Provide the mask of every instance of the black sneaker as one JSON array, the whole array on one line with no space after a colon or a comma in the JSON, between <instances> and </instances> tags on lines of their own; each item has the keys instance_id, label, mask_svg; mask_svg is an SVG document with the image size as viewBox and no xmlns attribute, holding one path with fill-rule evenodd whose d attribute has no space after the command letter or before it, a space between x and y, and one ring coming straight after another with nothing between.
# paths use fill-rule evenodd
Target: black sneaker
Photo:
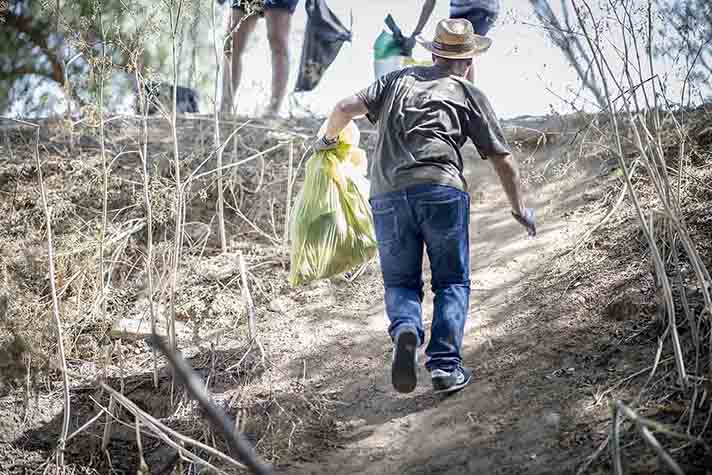
<instances>
[{"instance_id":1,"label":"black sneaker","mask_svg":"<svg viewBox=\"0 0 712 475\"><path fill-rule=\"evenodd\" d=\"M401 393L409 393L413 391L417 384L417 369L416 365L417 345L417 336L415 332L411 330L404 330L398 336L395 343L392 366L392 383L395 389Z\"/></svg>"},{"instance_id":2,"label":"black sneaker","mask_svg":"<svg viewBox=\"0 0 712 475\"><path fill-rule=\"evenodd\" d=\"M438 394L455 392L463 388L469 384L472 378L472 371L465 368L459 368L449 373L440 369L436 369L431 372L431 375L434 393Z\"/></svg>"}]
</instances>

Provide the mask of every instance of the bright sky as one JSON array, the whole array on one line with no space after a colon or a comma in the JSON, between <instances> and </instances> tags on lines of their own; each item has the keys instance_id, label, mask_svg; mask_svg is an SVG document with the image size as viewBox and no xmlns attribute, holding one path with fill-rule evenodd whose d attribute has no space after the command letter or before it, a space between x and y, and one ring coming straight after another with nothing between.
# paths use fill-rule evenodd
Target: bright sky
<instances>
[{"instance_id":1,"label":"bright sky","mask_svg":"<svg viewBox=\"0 0 712 475\"><path fill-rule=\"evenodd\" d=\"M566 89L577 87L576 75L564 60L562 55L550 42L541 28L534 26L537 22L533 15L530 3L526 0L503 0L503 13L489 35L493 40L493 47L476 61L476 83L489 97L499 116L505 118L526 114L544 114L549 112L552 104L559 110L568 112L563 103L548 91L547 87L564 96L570 96ZM300 101L308 104L316 113L327 113L337 100L368 85L374 79L373 66L373 43L383 28L383 21L389 12L408 35L416 25L423 0L367 0L363 1L343 0L329 0L328 4L345 25L349 24L350 12L353 12L353 43L345 45L316 90L302 95ZM261 21L247 53L242 96L239 105L239 111L252 114L260 112L269 94L271 69L263 62L269 55L264 22ZM295 84L306 16L302 0L293 18L293 34L295 45L290 87ZM423 36L433 35L437 20L448 16L449 0L440 0ZM429 58L429 53L418 46L415 53L416 57Z\"/></svg>"}]
</instances>

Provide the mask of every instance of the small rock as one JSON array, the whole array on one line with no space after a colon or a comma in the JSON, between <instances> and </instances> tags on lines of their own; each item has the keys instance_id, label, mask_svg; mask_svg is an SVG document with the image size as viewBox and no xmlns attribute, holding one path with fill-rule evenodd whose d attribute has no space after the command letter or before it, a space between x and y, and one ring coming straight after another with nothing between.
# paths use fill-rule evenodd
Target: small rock
<instances>
[{"instance_id":1,"label":"small rock","mask_svg":"<svg viewBox=\"0 0 712 475\"><path fill-rule=\"evenodd\" d=\"M551 411L544 414L543 421L545 425L551 428L558 429L560 422L561 418L559 414L555 412Z\"/></svg>"},{"instance_id":2,"label":"small rock","mask_svg":"<svg viewBox=\"0 0 712 475\"><path fill-rule=\"evenodd\" d=\"M267 308L270 312L279 313L286 313L293 307L294 303L291 299L285 298L277 298L270 301Z\"/></svg>"},{"instance_id":3,"label":"small rock","mask_svg":"<svg viewBox=\"0 0 712 475\"><path fill-rule=\"evenodd\" d=\"M594 190L585 191L583 194L583 199L587 201L597 201L603 198L604 195L602 190L598 189L594 189Z\"/></svg>"}]
</instances>

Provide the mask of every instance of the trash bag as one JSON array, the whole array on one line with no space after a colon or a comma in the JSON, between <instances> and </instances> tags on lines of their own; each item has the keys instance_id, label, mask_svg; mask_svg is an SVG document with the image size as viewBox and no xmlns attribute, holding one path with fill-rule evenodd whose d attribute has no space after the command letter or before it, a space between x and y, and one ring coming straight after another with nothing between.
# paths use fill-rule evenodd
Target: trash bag
<instances>
[{"instance_id":1,"label":"trash bag","mask_svg":"<svg viewBox=\"0 0 712 475\"><path fill-rule=\"evenodd\" d=\"M432 65L432 61L428 60L417 60L412 57L413 47L412 43L409 44L407 40L391 15L389 14L384 21L385 27L376 40L373 47L374 51L374 69L376 80L385 75L391 72L399 70L409 66L428 66Z\"/></svg>"},{"instance_id":2,"label":"trash bag","mask_svg":"<svg viewBox=\"0 0 712 475\"><path fill-rule=\"evenodd\" d=\"M329 8L324 0L307 0L306 9L308 16L299 71L295 92L304 92L313 90L318 84L326 71L338 54L344 42L351 41L352 37L351 31L346 28Z\"/></svg>"},{"instance_id":3,"label":"trash bag","mask_svg":"<svg viewBox=\"0 0 712 475\"><path fill-rule=\"evenodd\" d=\"M290 225L291 257L289 281L294 286L344 273L373 258L377 252L377 246L370 207L367 200L369 183L365 177L365 153L357 147L358 134L355 143L348 143L354 138L347 132L340 135L337 150L317 152L307 161L304 184L297 197L292 211Z\"/></svg>"},{"instance_id":4,"label":"trash bag","mask_svg":"<svg viewBox=\"0 0 712 475\"><path fill-rule=\"evenodd\" d=\"M403 68L408 58L412 56L412 49L407 46L405 37L393 18L389 13L385 20L385 27L376 40L374 44L374 68L376 79L389 73Z\"/></svg>"}]
</instances>

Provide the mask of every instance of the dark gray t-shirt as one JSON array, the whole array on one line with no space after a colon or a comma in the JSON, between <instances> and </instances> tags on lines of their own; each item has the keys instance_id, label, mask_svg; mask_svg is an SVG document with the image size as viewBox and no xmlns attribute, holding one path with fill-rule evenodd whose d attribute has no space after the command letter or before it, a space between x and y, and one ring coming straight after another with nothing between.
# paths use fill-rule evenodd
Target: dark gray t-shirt
<instances>
[{"instance_id":1,"label":"dark gray t-shirt","mask_svg":"<svg viewBox=\"0 0 712 475\"><path fill-rule=\"evenodd\" d=\"M367 116L371 122L378 125L378 140L375 154L369 162L369 178L371 182L371 197L421 184L435 184L451 186L466 192L467 186L463 173L463 159L461 150L468 138L472 141L482 157L506 155L510 153L498 120L485 95L473 85L464 79L449 74L437 66L408 68L387 74L357 95L365 104L368 110Z\"/></svg>"}]
</instances>

